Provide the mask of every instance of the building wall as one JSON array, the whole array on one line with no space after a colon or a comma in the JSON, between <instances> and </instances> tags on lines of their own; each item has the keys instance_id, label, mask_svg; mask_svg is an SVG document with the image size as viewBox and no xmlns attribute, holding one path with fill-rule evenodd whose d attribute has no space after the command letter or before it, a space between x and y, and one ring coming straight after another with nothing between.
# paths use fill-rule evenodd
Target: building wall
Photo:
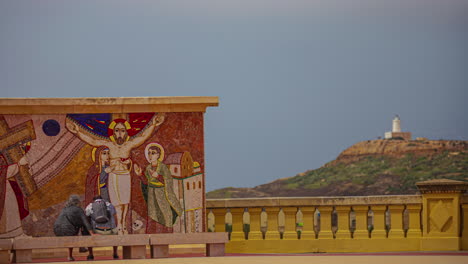
<instances>
[{"instance_id":1,"label":"building wall","mask_svg":"<svg viewBox=\"0 0 468 264\"><path fill-rule=\"evenodd\" d=\"M149 164L146 147L155 143L163 148L164 155L179 152L189 152L193 159L200 164L201 175L198 179L204 191L204 173L203 112L170 112L164 114L164 121L141 142L137 142L148 129L150 120L157 114L153 113L99 114L0 115L0 160L2 164L0 176L0 195L3 201L8 201L5 196L12 196L5 186L13 186L16 204L9 202L0 203L0 217L0 235L9 231L4 220L4 216L13 214L21 223L22 233L32 236L53 236L53 224L71 194L78 194L84 201L89 202L89 195L97 192L96 181L91 180L103 171L96 153L106 147L98 148L104 144L118 144L109 137L114 132L110 128L116 119L128 122L130 129L126 130L130 138L121 145L129 150L127 154L121 154L122 162L127 162L130 176L129 189L130 195L129 210L126 219L125 227L129 233L148 233L181 231L175 227L180 220L179 216L174 228L151 222L148 216L148 206L141 187L142 181L138 174L138 167L144 172ZM203 205L203 191L199 194L189 196L195 203ZM77 124L83 137L71 132L74 129L69 127L71 123ZM178 190L174 190L174 194L181 203L182 209L186 203ZM22 156L26 157L28 165L18 167L18 161ZM114 151L111 155L120 156ZM203 210L199 215L205 215ZM16 168L17 173L12 174ZM88 138L93 138L92 143Z\"/></svg>"},{"instance_id":2,"label":"building wall","mask_svg":"<svg viewBox=\"0 0 468 264\"><path fill-rule=\"evenodd\" d=\"M198 173L190 177L183 180L184 192L184 205L186 217L186 232L202 232L203 222L202 212L203 206L203 201L197 198L198 197L203 196L203 179L204 177L202 173Z\"/></svg>"},{"instance_id":3,"label":"building wall","mask_svg":"<svg viewBox=\"0 0 468 264\"><path fill-rule=\"evenodd\" d=\"M385 138L387 138L387 133L391 133L389 135L390 137L388 138L396 138L400 137L404 139L405 140L411 140L411 132L387 132Z\"/></svg>"},{"instance_id":4,"label":"building wall","mask_svg":"<svg viewBox=\"0 0 468 264\"><path fill-rule=\"evenodd\" d=\"M385 132L385 136L384 137L385 139L389 139L392 138L392 132Z\"/></svg>"}]
</instances>

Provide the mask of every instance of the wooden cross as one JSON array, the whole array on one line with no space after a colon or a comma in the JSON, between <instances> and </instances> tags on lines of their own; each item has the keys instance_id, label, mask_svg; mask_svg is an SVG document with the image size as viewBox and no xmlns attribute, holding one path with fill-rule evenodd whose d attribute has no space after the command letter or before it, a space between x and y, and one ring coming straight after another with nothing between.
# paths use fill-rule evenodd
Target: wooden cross
<instances>
[{"instance_id":1,"label":"wooden cross","mask_svg":"<svg viewBox=\"0 0 468 264\"><path fill-rule=\"evenodd\" d=\"M9 165L16 163L25 155L22 145L36 139L34 127L31 120L20 124L12 128L9 127L3 115L0 118L0 152L5 158ZM19 166L19 173L17 179L18 183L22 190L25 196L30 196L33 192L37 190L37 186L29 170L29 165Z\"/></svg>"}]
</instances>

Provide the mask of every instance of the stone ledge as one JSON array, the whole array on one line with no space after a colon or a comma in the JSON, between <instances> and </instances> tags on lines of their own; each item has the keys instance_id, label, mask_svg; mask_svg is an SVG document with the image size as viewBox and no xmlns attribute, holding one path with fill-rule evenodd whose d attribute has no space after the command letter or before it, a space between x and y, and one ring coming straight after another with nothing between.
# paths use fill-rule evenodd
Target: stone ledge
<instances>
[{"instance_id":1,"label":"stone ledge","mask_svg":"<svg viewBox=\"0 0 468 264\"><path fill-rule=\"evenodd\" d=\"M0 250L8 250L12 249L13 245L13 239L0 239Z\"/></svg>"},{"instance_id":2,"label":"stone ledge","mask_svg":"<svg viewBox=\"0 0 468 264\"><path fill-rule=\"evenodd\" d=\"M57 248L80 247L97 247L120 246L129 246L148 245L149 241L149 235L125 235L105 236L98 235L94 236L79 236L57 237L23 237L15 238L13 244L13 249L38 249Z\"/></svg>"},{"instance_id":3,"label":"stone ledge","mask_svg":"<svg viewBox=\"0 0 468 264\"><path fill-rule=\"evenodd\" d=\"M169 255L180 254L201 254L205 253L206 248L206 244L192 244L188 245L169 245ZM34 250L32 255L33 259L39 259L62 258L66 258L68 254L67 248L56 248L52 249L38 249ZM97 247L93 249L94 257L105 256L112 256L113 251L113 247ZM75 248L73 255L79 257L85 257L89 254L87 252L83 253L78 252ZM146 254L150 256L150 249L149 244L146 249ZM122 256L122 249L120 246L118 250L120 256Z\"/></svg>"},{"instance_id":4,"label":"stone ledge","mask_svg":"<svg viewBox=\"0 0 468 264\"><path fill-rule=\"evenodd\" d=\"M206 203L207 209L220 208L227 208L240 207L244 208L255 207L277 207L292 206L296 207L315 206L360 205L381 205L404 204L422 204L422 199L420 195L389 195L387 196L350 196L328 197L282 197L260 198L247 198L225 199L207 199Z\"/></svg>"},{"instance_id":5,"label":"stone ledge","mask_svg":"<svg viewBox=\"0 0 468 264\"><path fill-rule=\"evenodd\" d=\"M201 244L224 243L228 243L228 233L224 232L208 232L206 233L182 233L160 234L153 234L149 235L150 237L150 245L164 245L185 244Z\"/></svg>"},{"instance_id":6,"label":"stone ledge","mask_svg":"<svg viewBox=\"0 0 468 264\"><path fill-rule=\"evenodd\" d=\"M125 113L148 112L205 112L207 107L214 107L219 105L219 97L204 97L200 96L198 97L124 97L92 98L0 98L0 114L56 114L79 113Z\"/></svg>"},{"instance_id":7,"label":"stone ledge","mask_svg":"<svg viewBox=\"0 0 468 264\"><path fill-rule=\"evenodd\" d=\"M430 180L422 182L417 182L416 185L420 191L420 192L424 194L427 193L462 193L466 192L467 189L468 191L468 182L459 181L447 179L433 179L435 180Z\"/></svg>"}]
</instances>

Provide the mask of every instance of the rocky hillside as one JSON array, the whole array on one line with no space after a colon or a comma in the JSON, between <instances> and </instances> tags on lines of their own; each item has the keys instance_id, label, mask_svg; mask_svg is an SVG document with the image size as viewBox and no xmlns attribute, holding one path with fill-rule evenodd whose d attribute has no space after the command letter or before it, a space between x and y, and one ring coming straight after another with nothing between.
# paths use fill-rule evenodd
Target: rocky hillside
<instances>
[{"instance_id":1,"label":"rocky hillside","mask_svg":"<svg viewBox=\"0 0 468 264\"><path fill-rule=\"evenodd\" d=\"M358 143L345 150L334 160L317 169L304 172L289 178L285 178L251 188L234 188L230 187L216 190L207 193L207 198L232 198L255 197L268 197L277 196L281 197L296 196L327 196L360 195L405 194L417 194L416 182L432 179L444 178L448 179L468 181L468 141L445 141L413 140L409 141L399 140L371 140Z\"/></svg>"}]
</instances>

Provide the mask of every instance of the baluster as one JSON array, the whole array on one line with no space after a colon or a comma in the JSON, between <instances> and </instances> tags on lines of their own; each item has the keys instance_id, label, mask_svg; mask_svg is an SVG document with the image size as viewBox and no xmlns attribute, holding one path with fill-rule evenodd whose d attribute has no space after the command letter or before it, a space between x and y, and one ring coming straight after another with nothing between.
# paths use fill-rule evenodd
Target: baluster
<instances>
[{"instance_id":1,"label":"baluster","mask_svg":"<svg viewBox=\"0 0 468 264\"><path fill-rule=\"evenodd\" d=\"M389 209L391 218L391 228L388 235L389 238L404 238L403 221L403 215L404 205L389 205Z\"/></svg>"},{"instance_id":2,"label":"baluster","mask_svg":"<svg viewBox=\"0 0 468 264\"><path fill-rule=\"evenodd\" d=\"M280 210L278 214L278 231L280 234L280 238L283 239L284 239L285 223L285 216L284 212L282 208L280 208Z\"/></svg>"},{"instance_id":3,"label":"baluster","mask_svg":"<svg viewBox=\"0 0 468 264\"><path fill-rule=\"evenodd\" d=\"M215 217L211 209L210 209L208 214L207 217L207 226L208 232L215 232Z\"/></svg>"},{"instance_id":4,"label":"baluster","mask_svg":"<svg viewBox=\"0 0 468 264\"><path fill-rule=\"evenodd\" d=\"M295 207L286 207L282 209L285 215L285 230L283 236L284 239L292 239L297 240L296 222L296 218L297 208Z\"/></svg>"},{"instance_id":5,"label":"baluster","mask_svg":"<svg viewBox=\"0 0 468 264\"><path fill-rule=\"evenodd\" d=\"M314 219L315 207L302 207L301 210L303 214L303 227L301 235L301 240L308 239L315 239L314 224Z\"/></svg>"},{"instance_id":6,"label":"baluster","mask_svg":"<svg viewBox=\"0 0 468 264\"><path fill-rule=\"evenodd\" d=\"M278 217L279 211L280 211L278 207L269 207L265 210L267 214L267 231L265 235L265 239L268 240L276 240L280 239L280 235L278 229L279 228L278 223Z\"/></svg>"},{"instance_id":7,"label":"baluster","mask_svg":"<svg viewBox=\"0 0 468 264\"><path fill-rule=\"evenodd\" d=\"M336 206L335 209L338 217L337 226L336 238L339 239L350 239L351 237L350 229L349 224L350 221L349 216L350 210L350 206Z\"/></svg>"},{"instance_id":8,"label":"baluster","mask_svg":"<svg viewBox=\"0 0 468 264\"><path fill-rule=\"evenodd\" d=\"M225 231L229 233L228 236L230 241L232 238L231 239L232 230L232 226L233 222L231 210L230 208L227 208L227 211L225 215Z\"/></svg>"},{"instance_id":9,"label":"baluster","mask_svg":"<svg viewBox=\"0 0 468 264\"><path fill-rule=\"evenodd\" d=\"M372 205L371 208L374 214L374 228L371 235L372 238L386 238L385 219L385 214L387 206L385 205Z\"/></svg>"},{"instance_id":10,"label":"baluster","mask_svg":"<svg viewBox=\"0 0 468 264\"><path fill-rule=\"evenodd\" d=\"M315 238L318 239L318 237L320 230L320 223L321 221L320 212L317 206L316 209L314 213L314 226Z\"/></svg>"},{"instance_id":11,"label":"baluster","mask_svg":"<svg viewBox=\"0 0 468 264\"><path fill-rule=\"evenodd\" d=\"M262 233L260 229L260 216L262 209L263 208L249 208L250 218L250 225L249 240L262 240Z\"/></svg>"},{"instance_id":12,"label":"baluster","mask_svg":"<svg viewBox=\"0 0 468 264\"><path fill-rule=\"evenodd\" d=\"M224 208L217 208L215 209L211 209L212 212L214 216L214 228L213 232L226 232L225 227L225 221L226 209Z\"/></svg>"},{"instance_id":13,"label":"baluster","mask_svg":"<svg viewBox=\"0 0 468 264\"><path fill-rule=\"evenodd\" d=\"M367 216L367 223L369 234L369 238L371 238L372 232L373 229L374 231L374 224L375 220L374 213L372 209L369 209Z\"/></svg>"},{"instance_id":14,"label":"baluster","mask_svg":"<svg viewBox=\"0 0 468 264\"><path fill-rule=\"evenodd\" d=\"M406 208L408 210L409 216L409 228L407 232L407 237L410 238L417 238L422 236L421 223L421 216L420 216L422 205L420 204L410 204L412 205L407 205Z\"/></svg>"},{"instance_id":15,"label":"baluster","mask_svg":"<svg viewBox=\"0 0 468 264\"><path fill-rule=\"evenodd\" d=\"M329 206L322 206L324 207L319 207L320 215L320 226L319 239L333 239L332 225L331 220L332 222L331 216L333 209L333 207Z\"/></svg>"},{"instance_id":16,"label":"baluster","mask_svg":"<svg viewBox=\"0 0 468 264\"><path fill-rule=\"evenodd\" d=\"M351 208L351 210L349 214L350 221L349 222L349 227L350 225L349 229L351 233L351 238L353 238L354 234L355 229L356 231L356 215L355 211Z\"/></svg>"},{"instance_id":17,"label":"baluster","mask_svg":"<svg viewBox=\"0 0 468 264\"><path fill-rule=\"evenodd\" d=\"M262 239L265 239L265 235L267 231L268 225L268 216L265 210L265 208L262 208L262 210L260 214L260 230L262 234Z\"/></svg>"},{"instance_id":18,"label":"baluster","mask_svg":"<svg viewBox=\"0 0 468 264\"><path fill-rule=\"evenodd\" d=\"M356 217L356 228L354 232L353 237L355 239L367 239L369 238L368 227L367 218L368 220L368 211L369 207L367 206L362 205L360 206L353 206L353 209L355 213Z\"/></svg>"},{"instance_id":19,"label":"baluster","mask_svg":"<svg viewBox=\"0 0 468 264\"><path fill-rule=\"evenodd\" d=\"M245 239L249 240L250 226L250 214L247 207L246 209L245 207L243 215L243 230Z\"/></svg>"},{"instance_id":20,"label":"baluster","mask_svg":"<svg viewBox=\"0 0 468 264\"><path fill-rule=\"evenodd\" d=\"M336 233L338 228L337 219L338 221L337 213L335 207L333 207L333 210L331 216L331 220L332 218L331 222L332 228L333 238L336 238Z\"/></svg>"},{"instance_id":21,"label":"baluster","mask_svg":"<svg viewBox=\"0 0 468 264\"><path fill-rule=\"evenodd\" d=\"M388 234L391 228L391 216L390 212L388 208L388 207L387 205L387 209L385 213L385 226L387 238L388 238Z\"/></svg>"},{"instance_id":22,"label":"baluster","mask_svg":"<svg viewBox=\"0 0 468 264\"><path fill-rule=\"evenodd\" d=\"M406 205L405 208L403 211L403 229L405 237L407 236L407 233L409 229L409 212L406 208Z\"/></svg>"},{"instance_id":23,"label":"baluster","mask_svg":"<svg viewBox=\"0 0 468 264\"><path fill-rule=\"evenodd\" d=\"M232 227L231 240L244 240L245 236L243 230L243 220L244 208L231 208L232 220Z\"/></svg>"},{"instance_id":24,"label":"baluster","mask_svg":"<svg viewBox=\"0 0 468 264\"><path fill-rule=\"evenodd\" d=\"M303 214L300 208L297 209L296 218L295 228L298 240L299 239L301 239L303 228Z\"/></svg>"}]
</instances>

